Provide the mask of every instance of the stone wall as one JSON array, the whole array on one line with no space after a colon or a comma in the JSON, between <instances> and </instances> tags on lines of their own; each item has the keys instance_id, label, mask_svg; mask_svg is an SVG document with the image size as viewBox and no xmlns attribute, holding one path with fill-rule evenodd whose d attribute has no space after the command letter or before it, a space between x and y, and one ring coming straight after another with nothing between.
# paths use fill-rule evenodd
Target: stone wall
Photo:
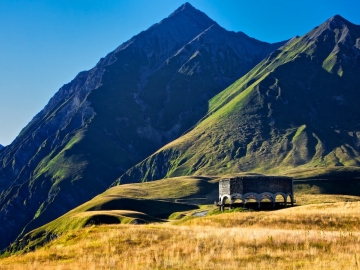
<instances>
[{"instance_id":1,"label":"stone wall","mask_svg":"<svg viewBox=\"0 0 360 270\"><path fill-rule=\"evenodd\" d=\"M220 179L219 186L219 192L220 196L226 194L230 194L230 179L222 179L221 181Z\"/></svg>"},{"instance_id":2,"label":"stone wall","mask_svg":"<svg viewBox=\"0 0 360 270\"><path fill-rule=\"evenodd\" d=\"M219 185L219 192L220 196L227 194L229 195L237 193L241 194L250 193L255 193L260 194L266 192L275 194L276 193L281 192L285 194L293 194L293 179L289 177L273 176L244 176L240 177L237 177L220 180Z\"/></svg>"}]
</instances>

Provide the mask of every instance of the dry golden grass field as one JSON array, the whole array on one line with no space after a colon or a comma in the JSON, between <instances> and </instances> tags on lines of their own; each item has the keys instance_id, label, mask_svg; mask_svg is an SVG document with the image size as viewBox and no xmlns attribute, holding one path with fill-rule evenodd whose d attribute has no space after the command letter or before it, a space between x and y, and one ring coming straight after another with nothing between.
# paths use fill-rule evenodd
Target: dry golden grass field
<instances>
[{"instance_id":1,"label":"dry golden grass field","mask_svg":"<svg viewBox=\"0 0 360 270\"><path fill-rule=\"evenodd\" d=\"M166 223L155 223L144 225L132 225L128 224L92 226L69 231L37 250L21 255L15 255L0 259L0 270L21 269L175 269L341 269L360 269L360 202L356 201L360 197L352 196L320 195L302 195L296 199L309 204L275 211L237 212L210 215L205 217L189 217ZM316 203L319 201L333 201L326 203Z\"/></svg>"}]
</instances>

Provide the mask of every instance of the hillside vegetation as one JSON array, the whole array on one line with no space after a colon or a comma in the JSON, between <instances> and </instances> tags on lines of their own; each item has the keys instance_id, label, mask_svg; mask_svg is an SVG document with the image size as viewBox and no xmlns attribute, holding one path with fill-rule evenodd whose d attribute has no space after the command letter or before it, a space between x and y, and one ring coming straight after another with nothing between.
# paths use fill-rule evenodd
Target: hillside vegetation
<instances>
[{"instance_id":1,"label":"hillside vegetation","mask_svg":"<svg viewBox=\"0 0 360 270\"><path fill-rule=\"evenodd\" d=\"M92 226L77 230L71 230L34 252L0 259L0 270L33 269L214 269L237 269L241 267L249 269L357 269L359 265L360 242L360 202L339 202L333 203L309 205L268 212L232 213L219 214L201 218L192 218L171 224L131 225L112 225Z\"/></svg>"},{"instance_id":2,"label":"hillside vegetation","mask_svg":"<svg viewBox=\"0 0 360 270\"><path fill-rule=\"evenodd\" d=\"M126 183L139 179L143 181L181 175L222 174L246 171L282 174L290 170L310 170L329 167L358 167L360 163L360 152L359 143L360 133L359 124L360 114L357 108L360 80L358 74L360 70L360 49L358 41L360 37L360 26L351 23L339 16L334 16L305 35L293 38L283 46L271 54L240 79L210 100L208 112L191 131L168 144L146 159L129 170L118 179L117 183Z\"/></svg>"},{"instance_id":3,"label":"hillside vegetation","mask_svg":"<svg viewBox=\"0 0 360 270\"><path fill-rule=\"evenodd\" d=\"M22 252L31 250L46 243L71 230L82 228L90 225L103 224L138 224L158 222L165 222L173 212L180 212L199 209L198 204L209 204L218 199L218 189L217 191L219 177L179 177L144 183L123 185L114 187L95 197L91 200L79 206L51 222L33 230L26 234L21 234L15 242L10 246L9 251L14 252ZM182 203L177 203L179 199Z\"/></svg>"},{"instance_id":4,"label":"hillside vegetation","mask_svg":"<svg viewBox=\"0 0 360 270\"><path fill-rule=\"evenodd\" d=\"M213 202L218 200L218 181L223 178L240 174L218 177L195 176L189 177L178 177L149 182L134 184L127 184L113 187L55 220L20 236L7 251L11 253L23 253L36 249L70 231L78 230L92 225L109 224L132 224L165 223L170 219L180 224L192 218L194 213L208 210L212 211L214 207ZM340 179L334 180L312 179L294 181L294 188L297 205L305 205L317 203L355 202L360 200L360 180L348 180ZM263 224L258 213L243 214L244 221L239 222L243 224ZM227 226L224 220L219 226ZM273 215L275 220L280 219L277 215ZM311 219L311 212L307 218ZM286 213L293 210L287 209ZM348 226L342 224L336 226Z\"/></svg>"},{"instance_id":5,"label":"hillside vegetation","mask_svg":"<svg viewBox=\"0 0 360 270\"><path fill-rule=\"evenodd\" d=\"M283 42L271 44L251 38L243 33L227 31L187 2L168 17L124 43L100 61L93 69L79 73L75 79L61 88L42 111L24 128L12 144L0 150L0 250L5 249L0 260L0 269L201 269L275 268L330 269L359 268L360 236L360 112L358 108L360 85L360 27L337 15L302 36ZM294 176L296 207L273 211L258 211L239 208L220 213L213 203L218 200L218 181L223 177L261 173Z\"/></svg>"},{"instance_id":6,"label":"hillside vegetation","mask_svg":"<svg viewBox=\"0 0 360 270\"><path fill-rule=\"evenodd\" d=\"M0 249L4 248L22 232L28 232L62 215L104 191L121 175L133 166L153 153L191 128L207 113L209 100L251 69L270 53L280 47L284 42L272 44L254 39L241 32L236 33L223 28L205 14L193 7L189 3L185 3L162 21L141 32L122 44L99 61L95 67L88 71L81 72L69 83L60 88L42 111L38 113L11 144L0 151L0 220L7 220L0 224L0 230L9 232L0 236Z\"/></svg>"}]
</instances>

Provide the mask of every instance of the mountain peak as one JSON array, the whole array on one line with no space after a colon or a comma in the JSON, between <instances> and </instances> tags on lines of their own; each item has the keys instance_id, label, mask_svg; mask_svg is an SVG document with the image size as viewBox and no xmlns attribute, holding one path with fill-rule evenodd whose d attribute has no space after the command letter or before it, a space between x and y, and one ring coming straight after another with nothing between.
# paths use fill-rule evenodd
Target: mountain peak
<instances>
[{"instance_id":1,"label":"mountain peak","mask_svg":"<svg viewBox=\"0 0 360 270\"><path fill-rule=\"evenodd\" d=\"M328 21L333 21L346 20L340 15L337 14L333 16L328 19Z\"/></svg>"},{"instance_id":2,"label":"mountain peak","mask_svg":"<svg viewBox=\"0 0 360 270\"><path fill-rule=\"evenodd\" d=\"M341 28L345 25L346 26L352 25L354 24L350 22L341 16L339 15L334 15L325 22L325 25L329 28L333 30L337 28Z\"/></svg>"},{"instance_id":3,"label":"mountain peak","mask_svg":"<svg viewBox=\"0 0 360 270\"><path fill-rule=\"evenodd\" d=\"M212 23L215 23L212 19L207 16L206 14L192 6L190 3L186 2L177 9L171 14L170 14L168 18L173 17L174 17L177 15L184 16L190 18L192 19L190 20L203 21L212 21Z\"/></svg>"},{"instance_id":4,"label":"mountain peak","mask_svg":"<svg viewBox=\"0 0 360 270\"><path fill-rule=\"evenodd\" d=\"M359 27L359 26L352 23L347 20L341 16L339 15L334 15L320 25L316 27L306 35L304 35L312 40L313 40L317 39L324 35L327 36L329 32L329 31L335 33L336 39L335 37L335 39L336 43L341 42L346 40L349 35L350 32L354 30L358 32L360 30L355 30L355 29ZM336 34L337 33L341 33L340 35Z\"/></svg>"},{"instance_id":5,"label":"mountain peak","mask_svg":"<svg viewBox=\"0 0 360 270\"><path fill-rule=\"evenodd\" d=\"M186 2L181 6L184 10L186 8L190 8L195 9L189 2Z\"/></svg>"},{"instance_id":6,"label":"mountain peak","mask_svg":"<svg viewBox=\"0 0 360 270\"><path fill-rule=\"evenodd\" d=\"M198 11L197 9L193 7L190 3L187 2L182 5L171 14L173 14L183 11Z\"/></svg>"}]
</instances>

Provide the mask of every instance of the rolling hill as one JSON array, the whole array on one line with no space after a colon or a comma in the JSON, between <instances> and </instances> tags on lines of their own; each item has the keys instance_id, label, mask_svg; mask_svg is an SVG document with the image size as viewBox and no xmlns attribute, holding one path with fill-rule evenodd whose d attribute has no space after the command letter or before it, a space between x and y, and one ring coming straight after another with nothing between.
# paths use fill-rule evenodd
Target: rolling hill
<instances>
[{"instance_id":1,"label":"rolling hill","mask_svg":"<svg viewBox=\"0 0 360 270\"><path fill-rule=\"evenodd\" d=\"M110 189L52 221L25 234L20 235L7 251L14 252L21 252L33 250L37 247L41 246L50 241L71 230L76 230L90 225L109 224L139 224L159 222L165 222L173 212L194 210L199 208L195 203L210 204L217 199L218 177L177 177L146 183L122 185L114 187Z\"/></svg>"},{"instance_id":2,"label":"rolling hill","mask_svg":"<svg viewBox=\"0 0 360 270\"><path fill-rule=\"evenodd\" d=\"M113 187L56 219L44 225L18 237L16 241L6 250L8 254L21 254L38 249L42 246L64 235L76 234L84 228L95 227L92 225L118 225L130 224L134 225L152 223L167 223L180 225L189 223L197 214L208 210L210 214L219 213L213 202L218 200L218 182L223 177L189 176L183 176L142 183L126 184ZM344 185L344 179L337 179L319 180L294 180L294 188L297 206L312 204L348 202L358 202L360 193L360 182L356 180L348 180ZM254 220L250 216L264 217L264 209L259 215L253 211L241 222L242 226L246 224L254 224ZM283 210L267 212L267 216L277 215ZM230 226L223 220L219 220L217 226ZM288 212L296 212L299 207L295 207ZM119 232L125 228L119 226ZM345 225L337 224L335 226L341 227ZM259 220L262 225L267 223ZM316 205L309 207L316 208ZM232 226L235 224L230 222ZM197 220L193 221L202 222Z\"/></svg>"}]
</instances>

